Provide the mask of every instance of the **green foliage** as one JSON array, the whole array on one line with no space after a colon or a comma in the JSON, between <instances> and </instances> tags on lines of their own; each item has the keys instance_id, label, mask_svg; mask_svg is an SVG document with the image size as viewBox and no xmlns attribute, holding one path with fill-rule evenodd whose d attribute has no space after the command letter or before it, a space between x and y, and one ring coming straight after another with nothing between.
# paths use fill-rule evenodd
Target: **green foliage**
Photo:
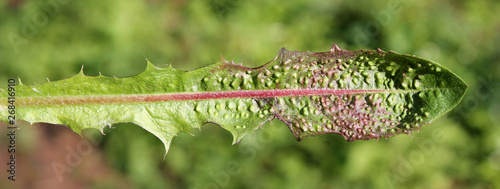
<instances>
[{"instance_id":1,"label":"green foliage","mask_svg":"<svg viewBox=\"0 0 500 189\"><path fill-rule=\"evenodd\" d=\"M111 188L119 183L135 188L374 188L500 188L500 115L500 64L498 54L500 47L500 35L498 31L500 6L496 0L432 1L428 0L414 1L385 0L379 1L326 1L322 0L256 1L197 0L189 1L120 1L114 0L62 1L57 12L49 16L45 25L40 14L48 11L46 1L12 1L0 1L0 88L6 88L8 78L21 78L24 84L44 83L68 78L79 72L83 64L85 75L94 76L100 75L126 77L136 75L145 70L144 57L161 67L166 67L171 63L175 69L190 70L218 61L220 52L227 59L251 67L259 66L276 55L276 50L282 47L319 52L329 50L328 44L335 42L346 50L383 48L432 60L450 69L462 78L469 86L461 103L453 110L409 136L399 135L386 140L346 142L342 136L330 134L306 138L298 143L291 139L293 135L282 121L268 122L253 135L247 135L236 145L228 145L233 139L230 133L212 123L191 131L196 137L181 132L173 140L168 154L163 161L164 146L158 138L136 125L123 123L104 128L105 137L96 129L82 131L84 136L98 139L92 155L87 157L70 173L65 173L63 183L58 182L50 165L54 160L64 163L66 146L82 138L65 127L41 124L21 127L19 136L20 180L18 188L27 187L23 184L96 188ZM35 32L28 36L22 33L28 19L32 23L34 16L39 16ZM11 32L27 40L14 46L8 38ZM8 146L5 132L0 132L0 149ZM0 188L17 188L9 182L0 181ZM232 172L227 167L235 162L241 172ZM50 127L65 131L63 136ZM56 181L49 185L46 178L51 178ZM94 159L101 159L104 163L96 163ZM0 129L7 125L0 121ZM0 150L0 157L8 157ZM99 169L86 169L94 165ZM52 152L60 148L62 153Z\"/></svg>"},{"instance_id":2,"label":"green foliage","mask_svg":"<svg viewBox=\"0 0 500 189\"><path fill-rule=\"evenodd\" d=\"M290 52L283 48L273 61L257 68L248 68L228 62L223 59L212 65L188 72L176 70L171 67L164 69L158 68L148 62L146 70L137 76L125 78L117 78L101 76L91 77L85 76L82 71L74 77L64 80L31 86L23 85L0 90L2 96L5 100L11 95L7 92L15 90L16 103L0 102L0 119L7 123L10 110L16 109L16 118L32 122L41 122L66 125L79 134L84 129L94 128L103 132L104 127L123 122L131 122L139 125L159 138L164 144L167 152L173 137L179 132L190 133L192 129L198 129L205 123L214 123L231 132L234 138L233 143L238 142L245 135L262 126L265 122L276 118L285 122L299 141L302 137L328 133L337 133L350 141L386 137L402 133L410 133L456 106L464 94L467 87L463 81L441 65L423 59L380 50L376 51L360 51L354 52L342 50L335 43L330 52L317 53L305 52Z\"/></svg>"}]
</instances>

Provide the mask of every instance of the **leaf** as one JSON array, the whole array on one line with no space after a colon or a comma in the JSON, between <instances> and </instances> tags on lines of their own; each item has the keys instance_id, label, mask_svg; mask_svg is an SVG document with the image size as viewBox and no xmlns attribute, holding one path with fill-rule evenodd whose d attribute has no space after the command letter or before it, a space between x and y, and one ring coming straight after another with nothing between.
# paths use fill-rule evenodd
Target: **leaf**
<instances>
[{"instance_id":1,"label":"leaf","mask_svg":"<svg viewBox=\"0 0 500 189\"><path fill-rule=\"evenodd\" d=\"M165 68L157 68L149 62L145 71L137 76L122 78L105 77L101 75L94 77L84 76L83 71L68 79L29 86L20 84L16 86L16 118L32 122L42 122L65 125L80 134L82 129L95 128L102 132L104 127L121 122L130 122L139 125L159 138L164 144L167 151L171 140L178 132L189 132L208 122L216 123L233 134L235 144L245 135L260 127L266 122L276 118L285 122L298 140L304 137L327 133L341 134L348 141L386 137L402 133L408 134L444 114L457 105L468 87L460 78L439 64L421 58L390 52L369 50L351 51L341 50L334 44L330 52L291 52L282 48L274 60L260 67L250 68L230 63L223 59L214 64L191 71L176 70L171 67ZM0 107L1 121L7 122L8 112L7 91L2 89Z\"/></svg>"}]
</instances>

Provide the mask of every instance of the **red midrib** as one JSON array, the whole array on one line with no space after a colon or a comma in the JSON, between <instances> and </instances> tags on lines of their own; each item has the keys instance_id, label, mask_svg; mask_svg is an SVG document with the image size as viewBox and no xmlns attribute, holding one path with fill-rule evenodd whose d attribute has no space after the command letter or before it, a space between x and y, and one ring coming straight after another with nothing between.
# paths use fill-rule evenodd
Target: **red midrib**
<instances>
[{"instance_id":1,"label":"red midrib","mask_svg":"<svg viewBox=\"0 0 500 189\"><path fill-rule=\"evenodd\" d=\"M138 95L117 95L107 96L103 95L99 96L69 96L47 97L38 97L21 100L19 106L36 106L59 105L72 105L95 104L133 103L142 102L159 102L176 101L199 100L221 99L242 98L266 98L275 97L298 96L329 95L354 94L385 92L388 90L349 90L327 89L283 89L281 90L258 90L236 91L203 92L183 93L158 94Z\"/></svg>"}]
</instances>

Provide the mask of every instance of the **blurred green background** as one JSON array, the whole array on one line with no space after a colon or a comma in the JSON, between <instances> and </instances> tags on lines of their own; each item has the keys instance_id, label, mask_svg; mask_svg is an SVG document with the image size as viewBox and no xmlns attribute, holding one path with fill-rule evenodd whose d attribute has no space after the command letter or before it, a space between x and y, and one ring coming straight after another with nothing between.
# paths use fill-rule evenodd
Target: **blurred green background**
<instances>
[{"instance_id":1,"label":"blurred green background","mask_svg":"<svg viewBox=\"0 0 500 189\"><path fill-rule=\"evenodd\" d=\"M36 124L32 127L24 126L18 131L18 177L16 182L8 181L4 162L0 171L0 187L37 188L320 188L500 188L500 14L500 2L492 0L462 1L396 0L370 2L366 1L273 0L259 1L237 0L176 0L170 1L152 0L108 1L44 0L39 1L17 0L0 1L0 87L6 87L8 78L20 77L25 85L67 78L77 73L83 65L85 74L124 77L138 74L146 68L145 57L158 66L164 67L171 63L174 68L190 70L216 62L222 53L226 59L251 67L259 66L273 59L281 47L302 51L328 51L334 42L345 50L372 49L380 48L406 54L414 54L440 63L464 79L470 87L461 104L452 111L410 136L402 135L387 139L365 141L347 142L340 136L331 134L308 138L298 143L283 122L272 121L234 146L230 133L213 124L206 124L201 131L193 131L194 137L184 133L174 138L167 156L163 160L164 146L155 136L132 124L117 124L105 131L105 137L95 130L85 131L84 139L62 126ZM5 124L1 122L0 161L7 162Z\"/></svg>"}]
</instances>

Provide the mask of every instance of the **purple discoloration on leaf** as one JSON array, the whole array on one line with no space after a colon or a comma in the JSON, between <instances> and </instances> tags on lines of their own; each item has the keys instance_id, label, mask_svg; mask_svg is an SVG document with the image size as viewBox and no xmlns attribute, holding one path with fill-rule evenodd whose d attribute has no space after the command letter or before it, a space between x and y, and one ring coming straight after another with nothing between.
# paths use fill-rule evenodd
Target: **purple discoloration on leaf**
<instances>
[{"instance_id":1,"label":"purple discoloration on leaf","mask_svg":"<svg viewBox=\"0 0 500 189\"><path fill-rule=\"evenodd\" d=\"M327 133L334 133L342 135L348 141L386 137L403 133L408 134L453 108L459 102L467 87L463 81L445 68L433 62L412 56L402 55L392 52L364 50L354 52L342 50L334 44L330 52L317 53L303 52L291 52L282 50L275 61L270 63L275 68L285 67L285 62L291 65L289 69L298 71L283 73L283 83L289 84L297 82L299 88L321 89L326 88L341 90L376 90L351 94L340 94L312 96L297 96L284 98L277 100L275 116L287 124L298 140L304 137Z\"/></svg>"}]
</instances>

